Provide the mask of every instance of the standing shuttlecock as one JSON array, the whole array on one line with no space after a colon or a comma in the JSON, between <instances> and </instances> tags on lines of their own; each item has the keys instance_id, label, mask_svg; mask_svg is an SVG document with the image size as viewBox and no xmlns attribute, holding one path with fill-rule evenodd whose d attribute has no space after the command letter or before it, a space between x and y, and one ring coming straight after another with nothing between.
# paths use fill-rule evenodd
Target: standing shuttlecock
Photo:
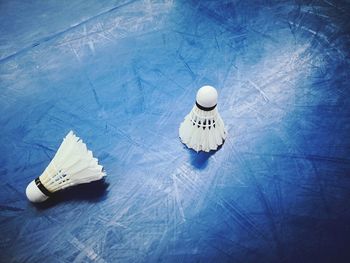
<instances>
[{"instance_id":1,"label":"standing shuttlecock","mask_svg":"<svg viewBox=\"0 0 350 263\"><path fill-rule=\"evenodd\" d=\"M43 173L29 184L26 189L27 198L32 202L42 202L47 199L55 192L77 184L87 183L98 180L105 176L102 166L98 164L98 160L94 158L92 152L88 150L85 143L71 131L70 131L63 141L52 160Z\"/></svg>"},{"instance_id":2,"label":"standing shuttlecock","mask_svg":"<svg viewBox=\"0 0 350 263\"><path fill-rule=\"evenodd\" d=\"M209 152L211 150L216 150L219 146L223 144L227 133L222 118L221 118L217 109L217 104L218 94L215 88L210 86L204 86L198 90L196 98L196 103L190 113L186 116L179 129L179 135L182 142L189 148L191 148L198 152L201 151Z\"/></svg>"}]
</instances>

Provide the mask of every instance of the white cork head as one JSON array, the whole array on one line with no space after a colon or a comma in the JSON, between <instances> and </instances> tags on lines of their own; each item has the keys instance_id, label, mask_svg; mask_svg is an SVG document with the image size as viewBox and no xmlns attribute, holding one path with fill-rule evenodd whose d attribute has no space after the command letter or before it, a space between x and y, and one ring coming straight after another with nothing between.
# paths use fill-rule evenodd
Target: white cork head
<instances>
[{"instance_id":1,"label":"white cork head","mask_svg":"<svg viewBox=\"0 0 350 263\"><path fill-rule=\"evenodd\" d=\"M49 197L42 193L43 192L39 189L34 180L27 186L26 191L26 195L29 200L30 201L34 203L39 203L45 201Z\"/></svg>"},{"instance_id":2,"label":"white cork head","mask_svg":"<svg viewBox=\"0 0 350 263\"><path fill-rule=\"evenodd\" d=\"M208 108L214 107L217 103L218 98L218 94L215 88L211 86L204 86L200 88L197 93L196 100L199 105L203 107Z\"/></svg>"}]
</instances>

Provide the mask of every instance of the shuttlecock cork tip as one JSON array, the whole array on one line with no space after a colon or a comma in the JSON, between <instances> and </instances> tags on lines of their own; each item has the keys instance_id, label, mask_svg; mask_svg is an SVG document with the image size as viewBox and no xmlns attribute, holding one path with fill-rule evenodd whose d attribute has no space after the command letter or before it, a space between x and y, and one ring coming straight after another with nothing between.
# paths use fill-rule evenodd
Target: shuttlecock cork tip
<instances>
[{"instance_id":1,"label":"shuttlecock cork tip","mask_svg":"<svg viewBox=\"0 0 350 263\"><path fill-rule=\"evenodd\" d=\"M216 106L218 98L218 94L215 88L207 85L200 88L197 93L196 100L197 104L198 104L202 107L207 108L211 108Z\"/></svg>"},{"instance_id":2,"label":"shuttlecock cork tip","mask_svg":"<svg viewBox=\"0 0 350 263\"><path fill-rule=\"evenodd\" d=\"M49 198L49 197L42 192L38 187L35 182L35 180L34 180L30 182L26 189L26 195L29 201L33 202L34 203L39 203L44 201Z\"/></svg>"}]
</instances>

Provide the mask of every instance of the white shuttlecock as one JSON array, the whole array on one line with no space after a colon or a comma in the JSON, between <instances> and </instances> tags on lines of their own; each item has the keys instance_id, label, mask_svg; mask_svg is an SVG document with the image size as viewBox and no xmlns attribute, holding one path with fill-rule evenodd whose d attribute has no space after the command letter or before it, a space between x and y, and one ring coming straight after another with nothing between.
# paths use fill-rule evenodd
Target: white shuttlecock
<instances>
[{"instance_id":1,"label":"white shuttlecock","mask_svg":"<svg viewBox=\"0 0 350 263\"><path fill-rule=\"evenodd\" d=\"M63 141L52 160L43 173L29 184L26 189L27 198L32 202L36 203L45 201L47 199L55 192L77 184L87 183L98 180L105 176L102 166L98 164L98 160L94 158L92 152L88 150L85 143L71 131L70 131Z\"/></svg>"},{"instance_id":2,"label":"white shuttlecock","mask_svg":"<svg viewBox=\"0 0 350 263\"><path fill-rule=\"evenodd\" d=\"M196 103L190 113L186 116L179 129L179 135L182 142L189 148L191 148L198 152L201 151L209 152L211 150L216 150L219 146L223 144L227 134L222 118L221 118L217 109L217 104L218 94L215 88L211 86L204 86L198 90L196 98Z\"/></svg>"}]
</instances>

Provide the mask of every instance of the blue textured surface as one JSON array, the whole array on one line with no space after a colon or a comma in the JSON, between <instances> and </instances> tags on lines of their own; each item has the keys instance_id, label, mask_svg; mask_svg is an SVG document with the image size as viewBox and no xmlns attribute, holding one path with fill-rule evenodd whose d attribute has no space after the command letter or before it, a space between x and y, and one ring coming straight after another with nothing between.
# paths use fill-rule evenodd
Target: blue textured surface
<instances>
[{"instance_id":1,"label":"blue textured surface","mask_svg":"<svg viewBox=\"0 0 350 263\"><path fill-rule=\"evenodd\" d=\"M332 0L298 1L145 1L18 1L0 2L0 144L0 262L350 262L350 71L349 2ZM35 206L27 201L24 193L26 185L41 173L70 129L83 139L105 167L108 175L106 182L80 186L59 194L46 204ZM192 107L197 89L204 84L216 86L219 92L219 110L228 128L229 138L217 153L197 154L185 148L178 139L179 124Z\"/></svg>"}]
</instances>

